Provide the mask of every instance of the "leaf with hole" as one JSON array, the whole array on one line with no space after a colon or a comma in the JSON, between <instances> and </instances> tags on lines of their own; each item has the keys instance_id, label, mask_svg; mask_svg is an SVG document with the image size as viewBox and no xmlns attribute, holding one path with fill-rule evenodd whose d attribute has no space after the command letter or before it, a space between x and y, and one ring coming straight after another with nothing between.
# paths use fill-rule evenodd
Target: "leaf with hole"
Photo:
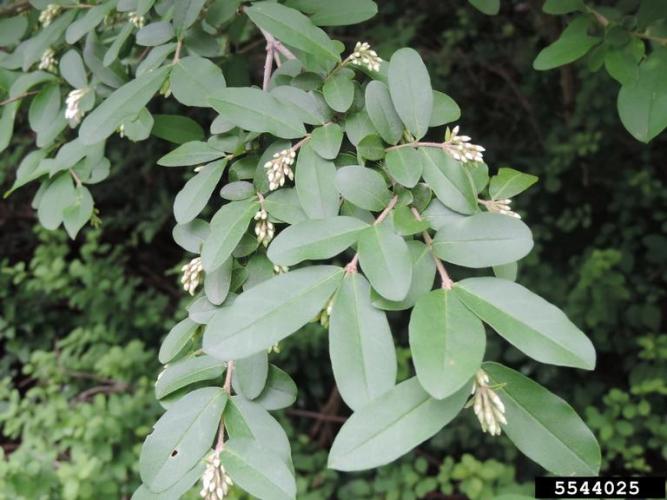
<instances>
[{"instance_id":1,"label":"leaf with hole","mask_svg":"<svg viewBox=\"0 0 667 500\"><path fill-rule=\"evenodd\" d=\"M191 392L173 404L160 418L154 426L153 431L147 437L142 446L139 463L139 470L143 483L155 494L166 490L175 484L210 450L227 398L222 388L214 387L206 387Z\"/></svg>"}]
</instances>

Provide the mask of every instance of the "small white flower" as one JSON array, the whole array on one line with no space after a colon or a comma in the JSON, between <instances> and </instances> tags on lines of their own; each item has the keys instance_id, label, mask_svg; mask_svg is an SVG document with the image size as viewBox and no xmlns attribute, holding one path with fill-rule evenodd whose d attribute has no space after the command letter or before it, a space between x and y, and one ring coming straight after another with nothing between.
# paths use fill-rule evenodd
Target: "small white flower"
<instances>
[{"instance_id":1,"label":"small white flower","mask_svg":"<svg viewBox=\"0 0 667 500\"><path fill-rule=\"evenodd\" d=\"M229 490L233 483L220 461L218 452L214 452L209 455L206 461L207 466L202 476L202 488L199 495L206 500L222 500L228 494Z\"/></svg>"},{"instance_id":2,"label":"small white flower","mask_svg":"<svg viewBox=\"0 0 667 500\"><path fill-rule=\"evenodd\" d=\"M511 207L512 200L508 198L509 199L491 200L479 200L487 209L488 211L510 216L518 219L522 219L520 215L512 210Z\"/></svg>"},{"instance_id":3,"label":"small white flower","mask_svg":"<svg viewBox=\"0 0 667 500\"><path fill-rule=\"evenodd\" d=\"M379 72L382 60L367 42L357 42L353 52L348 58L351 63L358 66L364 66L371 71Z\"/></svg>"},{"instance_id":4,"label":"small white flower","mask_svg":"<svg viewBox=\"0 0 667 500\"><path fill-rule=\"evenodd\" d=\"M288 266L276 265L273 266L274 273L279 274L287 273L289 270Z\"/></svg>"},{"instance_id":5,"label":"small white flower","mask_svg":"<svg viewBox=\"0 0 667 500\"><path fill-rule=\"evenodd\" d=\"M190 295L194 295L196 289L200 283L201 275L203 272L203 267L201 257L196 257L187 264L181 267L183 274L181 280L184 290L188 292Z\"/></svg>"},{"instance_id":6,"label":"small white flower","mask_svg":"<svg viewBox=\"0 0 667 500\"><path fill-rule=\"evenodd\" d=\"M463 135L458 135L459 129L458 125L452 130L446 128L445 141L443 144L443 149L449 153L455 160L465 163L470 161L481 162L483 161L483 153L485 149L484 147L470 143L471 139L469 136Z\"/></svg>"},{"instance_id":7,"label":"small white flower","mask_svg":"<svg viewBox=\"0 0 667 500\"><path fill-rule=\"evenodd\" d=\"M264 167L267 171L267 175L269 182L269 189L273 190L277 189L285 184L285 178L294 179L294 174L292 168L296 157L296 153L291 147L274 154L272 159L266 162Z\"/></svg>"},{"instance_id":8,"label":"small white flower","mask_svg":"<svg viewBox=\"0 0 667 500\"><path fill-rule=\"evenodd\" d=\"M65 118L67 119L71 127L76 127L81 121L86 112L81 109L81 101L90 89L88 88L74 89L67 95L66 100Z\"/></svg>"},{"instance_id":9,"label":"small white flower","mask_svg":"<svg viewBox=\"0 0 667 500\"><path fill-rule=\"evenodd\" d=\"M43 70L51 72L56 72L57 64L57 60L55 56L55 52L50 46L42 54L38 68L39 70Z\"/></svg>"},{"instance_id":10,"label":"small white flower","mask_svg":"<svg viewBox=\"0 0 667 500\"><path fill-rule=\"evenodd\" d=\"M58 16L62 9L61 5L53 4L49 4L46 9L42 10L39 17L39 21L43 27L47 27L53 20L54 18Z\"/></svg>"},{"instance_id":11,"label":"small white flower","mask_svg":"<svg viewBox=\"0 0 667 500\"><path fill-rule=\"evenodd\" d=\"M139 29L143 28L145 23L145 17L140 15L136 12L130 12L132 13L128 14L128 18L129 22Z\"/></svg>"},{"instance_id":12,"label":"small white flower","mask_svg":"<svg viewBox=\"0 0 667 500\"><path fill-rule=\"evenodd\" d=\"M471 402L475 414L481 426L483 432L487 432L492 435L501 435L501 425L506 425L507 421L505 415L505 407L499 396L495 392L489 385L489 380L488 376L481 368L476 374L472 390L472 398Z\"/></svg>"},{"instance_id":13,"label":"small white flower","mask_svg":"<svg viewBox=\"0 0 667 500\"><path fill-rule=\"evenodd\" d=\"M267 247L270 242L273 238L275 233L275 227L273 223L268 220L268 213L263 207L254 215L254 220L256 221L255 228L255 232L258 242L266 247Z\"/></svg>"}]
</instances>

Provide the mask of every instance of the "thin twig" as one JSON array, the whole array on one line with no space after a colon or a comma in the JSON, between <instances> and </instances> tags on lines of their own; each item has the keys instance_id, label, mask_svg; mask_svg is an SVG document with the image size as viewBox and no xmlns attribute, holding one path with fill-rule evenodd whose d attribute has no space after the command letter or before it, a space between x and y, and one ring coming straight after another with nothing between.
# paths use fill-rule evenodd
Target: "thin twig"
<instances>
[{"instance_id":1,"label":"thin twig","mask_svg":"<svg viewBox=\"0 0 667 500\"><path fill-rule=\"evenodd\" d=\"M445 143L431 142L426 142L414 141L411 142L400 144L386 148L385 149L386 152L400 149L408 147L430 147L434 148L445 149Z\"/></svg>"},{"instance_id":2,"label":"thin twig","mask_svg":"<svg viewBox=\"0 0 667 500\"><path fill-rule=\"evenodd\" d=\"M231 395L231 390L232 378L234 367L234 362L235 361L231 360L227 362L226 374L223 389L227 394L229 398ZM220 453L224 447L224 438L225 428L224 417L222 417L220 421L218 436L215 449L215 453Z\"/></svg>"},{"instance_id":3,"label":"thin twig","mask_svg":"<svg viewBox=\"0 0 667 500\"><path fill-rule=\"evenodd\" d=\"M422 235L424 239L430 250L432 257L433 258L441 280L441 284L442 288L449 290L453 287L453 280L451 279L442 262L435 254L433 250L433 241L428 231L423 231ZM417 220L419 221L423 220L418 210L414 206L411 209Z\"/></svg>"},{"instance_id":4,"label":"thin twig","mask_svg":"<svg viewBox=\"0 0 667 500\"><path fill-rule=\"evenodd\" d=\"M34 95L38 93L38 91L29 91L16 96L5 100L0 102L0 106L3 106L16 101L32 95Z\"/></svg>"},{"instance_id":5,"label":"thin twig","mask_svg":"<svg viewBox=\"0 0 667 500\"><path fill-rule=\"evenodd\" d=\"M285 412L290 415L312 419L320 421L327 421L331 422L344 423L347 419L346 417L335 415L329 415L317 412L305 410L295 409L289 409Z\"/></svg>"},{"instance_id":6,"label":"thin twig","mask_svg":"<svg viewBox=\"0 0 667 500\"><path fill-rule=\"evenodd\" d=\"M264 66L263 79L263 85L262 87L264 91L268 90L269 85L271 77L272 70L273 64L273 54L274 46L272 42L267 38L266 50L266 54Z\"/></svg>"}]
</instances>

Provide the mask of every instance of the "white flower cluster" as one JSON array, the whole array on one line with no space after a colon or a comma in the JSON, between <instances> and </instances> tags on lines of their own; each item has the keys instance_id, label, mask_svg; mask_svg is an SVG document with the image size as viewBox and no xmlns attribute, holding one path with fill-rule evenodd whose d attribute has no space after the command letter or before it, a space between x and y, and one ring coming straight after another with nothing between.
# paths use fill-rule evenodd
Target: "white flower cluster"
<instances>
[{"instance_id":1,"label":"white flower cluster","mask_svg":"<svg viewBox=\"0 0 667 500\"><path fill-rule=\"evenodd\" d=\"M206 500L222 500L228 494L229 490L233 483L230 477L229 477L220 461L218 452L213 452L207 459L207 466L202 477L202 488L199 495Z\"/></svg>"},{"instance_id":2,"label":"white flower cluster","mask_svg":"<svg viewBox=\"0 0 667 500\"><path fill-rule=\"evenodd\" d=\"M145 19L144 16L142 16L135 12L130 12L132 13L128 14L128 18L129 22L139 29L143 28L145 23Z\"/></svg>"},{"instance_id":3,"label":"white flower cluster","mask_svg":"<svg viewBox=\"0 0 667 500\"><path fill-rule=\"evenodd\" d=\"M488 375L481 369L477 371L473 385L472 393L473 409L475 414L481 425L483 432L488 432L492 435L501 435L501 424L506 425L507 421L505 417L505 408L500 398L488 384L489 380Z\"/></svg>"},{"instance_id":4,"label":"white flower cluster","mask_svg":"<svg viewBox=\"0 0 667 500\"><path fill-rule=\"evenodd\" d=\"M481 200L482 204L486 207L488 211L510 216L518 219L522 219L520 215L512 210L511 207L512 200L508 198L507 199L493 200Z\"/></svg>"},{"instance_id":5,"label":"white flower cluster","mask_svg":"<svg viewBox=\"0 0 667 500\"><path fill-rule=\"evenodd\" d=\"M81 89L76 89L69 92L66 98L66 102L65 117L68 121L71 127L76 127L81 121L86 112L81 109L81 101L88 92L89 88L83 88Z\"/></svg>"},{"instance_id":6,"label":"white flower cluster","mask_svg":"<svg viewBox=\"0 0 667 500\"><path fill-rule=\"evenodd\" d=\"M459 127L457 124L452 131L448 127L446 131L444 147L451 155L455 159L464 163L470 161L483 162L483 157L484 147L470 143L471 139L469 136L463 135L458 135Z\"/></svg>"},{"instance_id":7,"label":"white flower cluster","mask_svg":"<svg viewBox=\"0 0 667 500\"><path fill-rule=\"evenodd\" d=\"M200 282L201 275L203 271L203 267L201 257L196 257L187 264L181 267L183 274L181 280L184 290L193 295Z\"/></svg>"},{"instance_id":8,"label":"white flower cluster","mask_svg":"<svg viewBox=\"0 0 667 500\"><path fill-rule=\"evenodd\" d=\"M266 247L273 238L275 233L275 228L273 223L268 220L268 213L263 207L254 215L255 225L255 232L258 242Z\"/></svg>"},{"instance_id":9,"label":"white flower cluster","mask_svg":"<svg viewBox=\"0 0 667 500\"><path fill-rule=\"evenodd\" d=\"M53 19L59 15L62 9L61 5L53 4L49 4L45 9L41 11L39 18L39 22L41 23L43 27L47 27L53 20Z\"/></svg>"},{"instance_id":10,"label":"white flower cluster","mask_svg":"<svg viewBox=\"0 0 667 500\"><path fill-rule=\"evenodd\" d=\"M353 52L348 58L352 64L359 66L365 66L368 70L377 72L379 71L382 60L367 42L357 42Z\"/></svg>"},{"instance_id":11,"label":"white flower cluster","mask_svg":"<svg viewBox=\"0 0 667 500\"><path fill-rule=\"evenodd\" d=\"M43 52L38 68L39 70L43 70L51 72L55 72L57 67L57 60L55 56L55 51L50 47Z\"/></svg>"},{"instance_id":12,"label":"white flower cluster","mask_svg":"<svg viewBox=\"0 0 667 500\"><path fill-rule=\"evenodd\" d=\"M292 181L294 178L294 174L292 168L296 157L296 153L291 147L274 154L272 159L266 162L264 167L267 171L267 175L269 182L269 189L274 190L284 185L286 176Z\"/></svg>"}]
</instances>

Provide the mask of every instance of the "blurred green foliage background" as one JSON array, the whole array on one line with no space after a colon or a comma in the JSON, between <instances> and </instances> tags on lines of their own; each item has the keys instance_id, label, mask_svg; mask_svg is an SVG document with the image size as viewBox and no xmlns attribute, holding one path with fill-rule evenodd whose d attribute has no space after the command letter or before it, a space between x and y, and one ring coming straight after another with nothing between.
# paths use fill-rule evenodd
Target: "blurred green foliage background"
<instances>
[{"instance_id":1,"label":"blurred green foliage background","mask_svg":"<svg viewBox=\"0 0 667 500\"><path fill-rule=\"evenodd\" d=\"M450 94L464 110L460 128L486 147L490 167L509 166L540 176L540 183L521 197L517 207L533 230L537 247L521 266L519 280L560 307L590 335L600 354L595 373L536 365L519 352L490 334L488 356L520 369L572 403L594 431L602 446L604 474L655 473L667 471L667 332L665 328L667 264L667 133L647 146L635 141L621 126L614 105L619 86L603 72L592 72L585 62L538 74L530 66L539 49L554 40L561 31L561 20L541 13L541 0L505 1L500 16L487 17L459 0L391 0L379 2L380 15L369 23L334 32L350 46L357 40L369 41L383 56L407 44L420 51L434 78L433 86ZM137 462L140 445L160 410L153 393L159 343L189 300L178 287L178 270L185 257L171 239L171 202L184 181L182 173L156 167L154 161L170 147L155 138L137 145L113 139L110 145L113 177L92 189L103 225L87 229L73 242L62 232L48 232L38 227L28 187L0 204L0 445L0 499L127 499L138 483ZM484 499L511 492L532 494L532 477L542 472L517 452L507 439L484 436L471 415L456 420L426 445L396 463L368 473L346 474L326 470L326 450L347 410L333 391L324 330L314 323L282 345L277 362L300 382L300 396L295 408L280 415L291 436L301 498ZM26 134L15 148L0 156L0 184L4 192L14 179L14 169L34 139ZM407 346L407 318L396 314L392 323L397 343ZM263 61L256 60L234 79L256 80ZM399 348L400 373L405 378L411 369L408 350ZM206 127L211 117L192 115ZM153 103L169 110L168 101Z\"/></svg>"}]
</instances>

